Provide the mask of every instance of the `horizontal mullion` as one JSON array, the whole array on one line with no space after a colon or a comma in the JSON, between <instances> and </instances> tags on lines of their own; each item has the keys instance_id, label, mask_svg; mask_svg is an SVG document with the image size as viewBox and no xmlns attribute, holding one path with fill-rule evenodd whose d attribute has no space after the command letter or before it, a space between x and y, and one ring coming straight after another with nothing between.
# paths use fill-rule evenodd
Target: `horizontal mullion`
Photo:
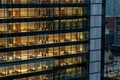
<instances>
[{"instance_id":1,"label":"horizontal mullion","mask_svg":"<svg viewBox=\"0 0 120 80\"><path fill-rule=\"evenodd\" d=\"M29 22L42 21L48 21L59 20L72 19L86 18L89 18L89 15L84 16L84 15L80 16L62 16L54 17L50 17L36 18L18 18L14 19L16 18L8 19L0 19L0 23L9 23L14 22L12 23L17 22Z\"/></svg>"},{"instance_id":2,"label":"horizontal mullion","mask_svg":"<svg viewBox=\"0 0 120 80\"><path fill-rule=\"evenodd\" d=\"M44 7L42 8L49 7L89 7L89 3L80 3L82 4L78 3L68 3L66 4L2 4L1 3L0 8L37 8L41 7L39 8Z\"/></svg>"},{"instance_id":3,"label":"horizontal mullion","mask_svg":"<svg viewBox=\"0 0 120 80\"><path fill-rule=\"evenodd\" d=\"M89 40L86 40L82 41L78 41L70 42L60 43L48 44L36 45L28 46L24 46L18 47L20 46L16 47L6 48L2 48L1 47L0 52L2 52L14 51L25 50L35 49L44 48L52 47L63 46L72 45L76 45L85 43L89 43Z\"/></svg>"},{"instance_id":4,"label":"horizontal mullion","mask_svg":"<svg viewBox=\"0 0 120 80\"><path fill-rule=\"evenodd\" d=\"M81 53L73 54L65 55L61 55L57 56L49 57L38 58L25 60L15 61L8 62L0 63L0 67L9 66L17 65L24 64L32 63L36 62L34 63L39 62L47 61L51 61L54 60L52 61L56 60L68 58L73 58L83 56L87 56L85 55L89 52L85 52Z\"/></svg>"},{"instance_id":5,"label":"horizontal mullion","mask_svg":"<svg viewBox=\"0 0 120 80\"><path fill-rule=\"evenodd\" d=\"M8 37L6 38L11 37L15 37L26 36L39 35L51 34L64 33L77 32L81 32L88 31L88 29L86 28L80 28L82 29L77 29L63 30L57 30L43 31L38 31L28 32L24 32L10 33L4 33L0 34L0 38L5 38Z\"/></svg>"}]
</instances>

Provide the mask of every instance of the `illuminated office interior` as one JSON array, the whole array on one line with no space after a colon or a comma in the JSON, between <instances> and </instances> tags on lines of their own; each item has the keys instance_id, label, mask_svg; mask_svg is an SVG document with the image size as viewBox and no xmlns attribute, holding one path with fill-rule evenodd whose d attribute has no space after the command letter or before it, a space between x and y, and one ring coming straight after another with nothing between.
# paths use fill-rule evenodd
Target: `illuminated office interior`
<instances>
[{"instance_id":1,"label":"illuminated office interior","mask_svg":"<svg viewBox=\"0 0 120 80\"><path fill-rule=\"evenodd\" d=\"M89 69L90 37L90 23L90 9L91 1L94 1L92 0L0 0L0 54L0 79L23 80L65 80L76 79L87 80L89 77ZM95 3L97 2L92 2Z\"/></svg>"}]
</instances>

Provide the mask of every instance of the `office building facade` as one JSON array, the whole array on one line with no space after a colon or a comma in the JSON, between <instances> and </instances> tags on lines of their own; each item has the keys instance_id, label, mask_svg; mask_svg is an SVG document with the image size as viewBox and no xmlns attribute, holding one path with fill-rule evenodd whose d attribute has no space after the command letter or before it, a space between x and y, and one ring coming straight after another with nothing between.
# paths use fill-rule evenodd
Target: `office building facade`
<instances>
[{"instance_id":1,"label":"office building facade","mask_svg":"<svg viewBox=\"0 0 120 80\"><path fill-rule=\"evenodd\" d=\"M101 80L103 73L103 67L101 63L103 63L103 52L102 48L103 44L102 40L103 40L102 36L103 36L102 32L105 30L103 29L104 23L104 0L0 0L0 79L5 80L61 80L79 79L84 80Z\"/></svg>"},{"instance_id":2,"label":"office building facade","mask_svg":"<svg viewBox=\"0 0 120 80\"><path fill-rule=\"evenodd\" d=\"M115 25L116 23L115 30L116 33L115 34L115 45L118 46L120 45L120 36L119 38L120 34L120 17L118 15L115 19L116 21Z\"/></svg>"},{"instance_id":3,"label":"office building facade","mask_svg":"<svg viewBox=\"0 0 120 80\"><path fill-rule=\"evenodd\" d=\"M116 0L106 0L106 17L116 17L120 15L120 6L119 8L120 1Z\"/></svg>"}]
</instances>

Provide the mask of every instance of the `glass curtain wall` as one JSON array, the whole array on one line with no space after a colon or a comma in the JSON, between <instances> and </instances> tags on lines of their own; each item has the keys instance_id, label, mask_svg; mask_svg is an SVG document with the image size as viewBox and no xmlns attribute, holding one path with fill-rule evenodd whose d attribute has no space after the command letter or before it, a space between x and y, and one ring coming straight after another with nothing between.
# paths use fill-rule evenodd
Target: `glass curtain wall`
<instances>
[{"instance_id":1,"label":"glass curtain wall","mask_svg":"<svg viewBox=\"0 0 120 80\"><path fill-rule=\"evenodd\" d=\"M89 7L87 6L89 2L89 0L0 0L0 4L3 6L7 5L7 7L3 8L1 6L0 11L0 20L3 20L7 22L0 22L0 35L6 35L0 37L0 78L5 77L13 76L13 80L52 80L65 79L65 80L69 79L82 77L87 75L88 68L83 64L88 63L89 41L89 34L90 34L88 29L89 25ZM48 71L50 70L57 71L55 72L33 76L28 77L19 79L14 79L14 76L19 75L25 75L29 73L32 73ZM38 48L34 49L31 48L36 46L47 46L43 48L36 47ZM42 7L34 6L37 5L43 6ZM31 47L30 49L28 48L27 50L27 47ZM20 48L20 50L14 50L17 49ZM51 5L47 7L48 4ZM34 7L33 7L29 5L33 5ZM10 35L14 35L15 36L10 36ZM60 6L56 6L56 4L58 5ZM48 45L52 45L52 47L50 46ZM65 5L68 4L67 6ZM28 7L25 6L30 6ZM22 62L24 61L25 63Z\"/></svg>"}]
</instances>

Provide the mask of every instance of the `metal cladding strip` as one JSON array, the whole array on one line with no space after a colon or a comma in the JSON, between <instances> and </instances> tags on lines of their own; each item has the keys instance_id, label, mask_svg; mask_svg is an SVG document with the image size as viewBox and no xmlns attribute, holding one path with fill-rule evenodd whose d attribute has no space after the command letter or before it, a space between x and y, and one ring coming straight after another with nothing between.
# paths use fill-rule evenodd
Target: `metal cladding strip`
<instances>
[{"instance_id":1,"label":"metal cladding strip","mask_svg":"<svg viewBox=\"0 0 120 80\"><path fill-rule=\"evenodd\" d=\"M49 21L58 20L63 19L61 20L69 19L73 19L86 18L90 16L88 15L83 15L81 16L60 16L56 17L58 16L54 17L50 17L44 18L46 17L40 18L36 18L32 17L28 18L22 18L14 19L16 18L10 19L0 19L0 23L9 23L14 22L12 23L17 22L28 22L41 21Z\"/></svg>"},{"instance_id":2,"label":"metal cladding strip","mask_svg":"<svg viewBox=\"0 0 120 80\"><path fill-rule=\"evenodd\" d=\"M2 4L1 3L0 8L27 8L32 7L30 8L35 8L42 7L40 8L51 7L88 7L89 6L88 3L81 3L83 4L77 3L71 3L73 4L67 3L69 4Z\"/></svg>"},{"instance_id":3,"label":"metal cladding strip","mask_svg":"<svg viewBox=\"0 0 120 80\"><path fill-rule=\"evenodd\" d=\"M84 32L89 30L86 28L82 28L80 29L75 29L71 30L73 29L69 30L57 30L43 31L36 31L28 32L24 32L10 33L4 33L0 34L0 38L13 37L26 36L36 35L40 35L53 34L62 33L66 33L79 32Z\"/></svg>"},{"instance_id":4,"label":"metal cladding strip","mask_svg":"<svg viewBox=\"0 0 120 80\"><path fill-rule=\"evenodd\" d=\"M0 51L1 52L16 51L20 50L18 51L23 50L37 49L42 48L55 47L61 46L74 45L82 44L90 42L88 41L90 40L85 40L83 41L79 41L69 42L61 43L47 44L38 45L24 46L19 46L8 48L4 47L6 48L1 48Z\"/></svg>"},{"instance_id":5,"label":"metal cladding strip","mask_svg":"<svg viewBox=\"0 0 120 80\"><path fill-rule=\"evenodd\" d=\"M85 53L75 54L66 55L58 56L48 57L42 58L38 58L26 60L14 61L10 62L6 62L0 63L0 67L9 66L17 65L22 64L30 63L39 62L48 61L52 61L61 59L70 58L83 56L87 56L85 55L89 52L83 52Z\"/></svg>"}]
</instances>

